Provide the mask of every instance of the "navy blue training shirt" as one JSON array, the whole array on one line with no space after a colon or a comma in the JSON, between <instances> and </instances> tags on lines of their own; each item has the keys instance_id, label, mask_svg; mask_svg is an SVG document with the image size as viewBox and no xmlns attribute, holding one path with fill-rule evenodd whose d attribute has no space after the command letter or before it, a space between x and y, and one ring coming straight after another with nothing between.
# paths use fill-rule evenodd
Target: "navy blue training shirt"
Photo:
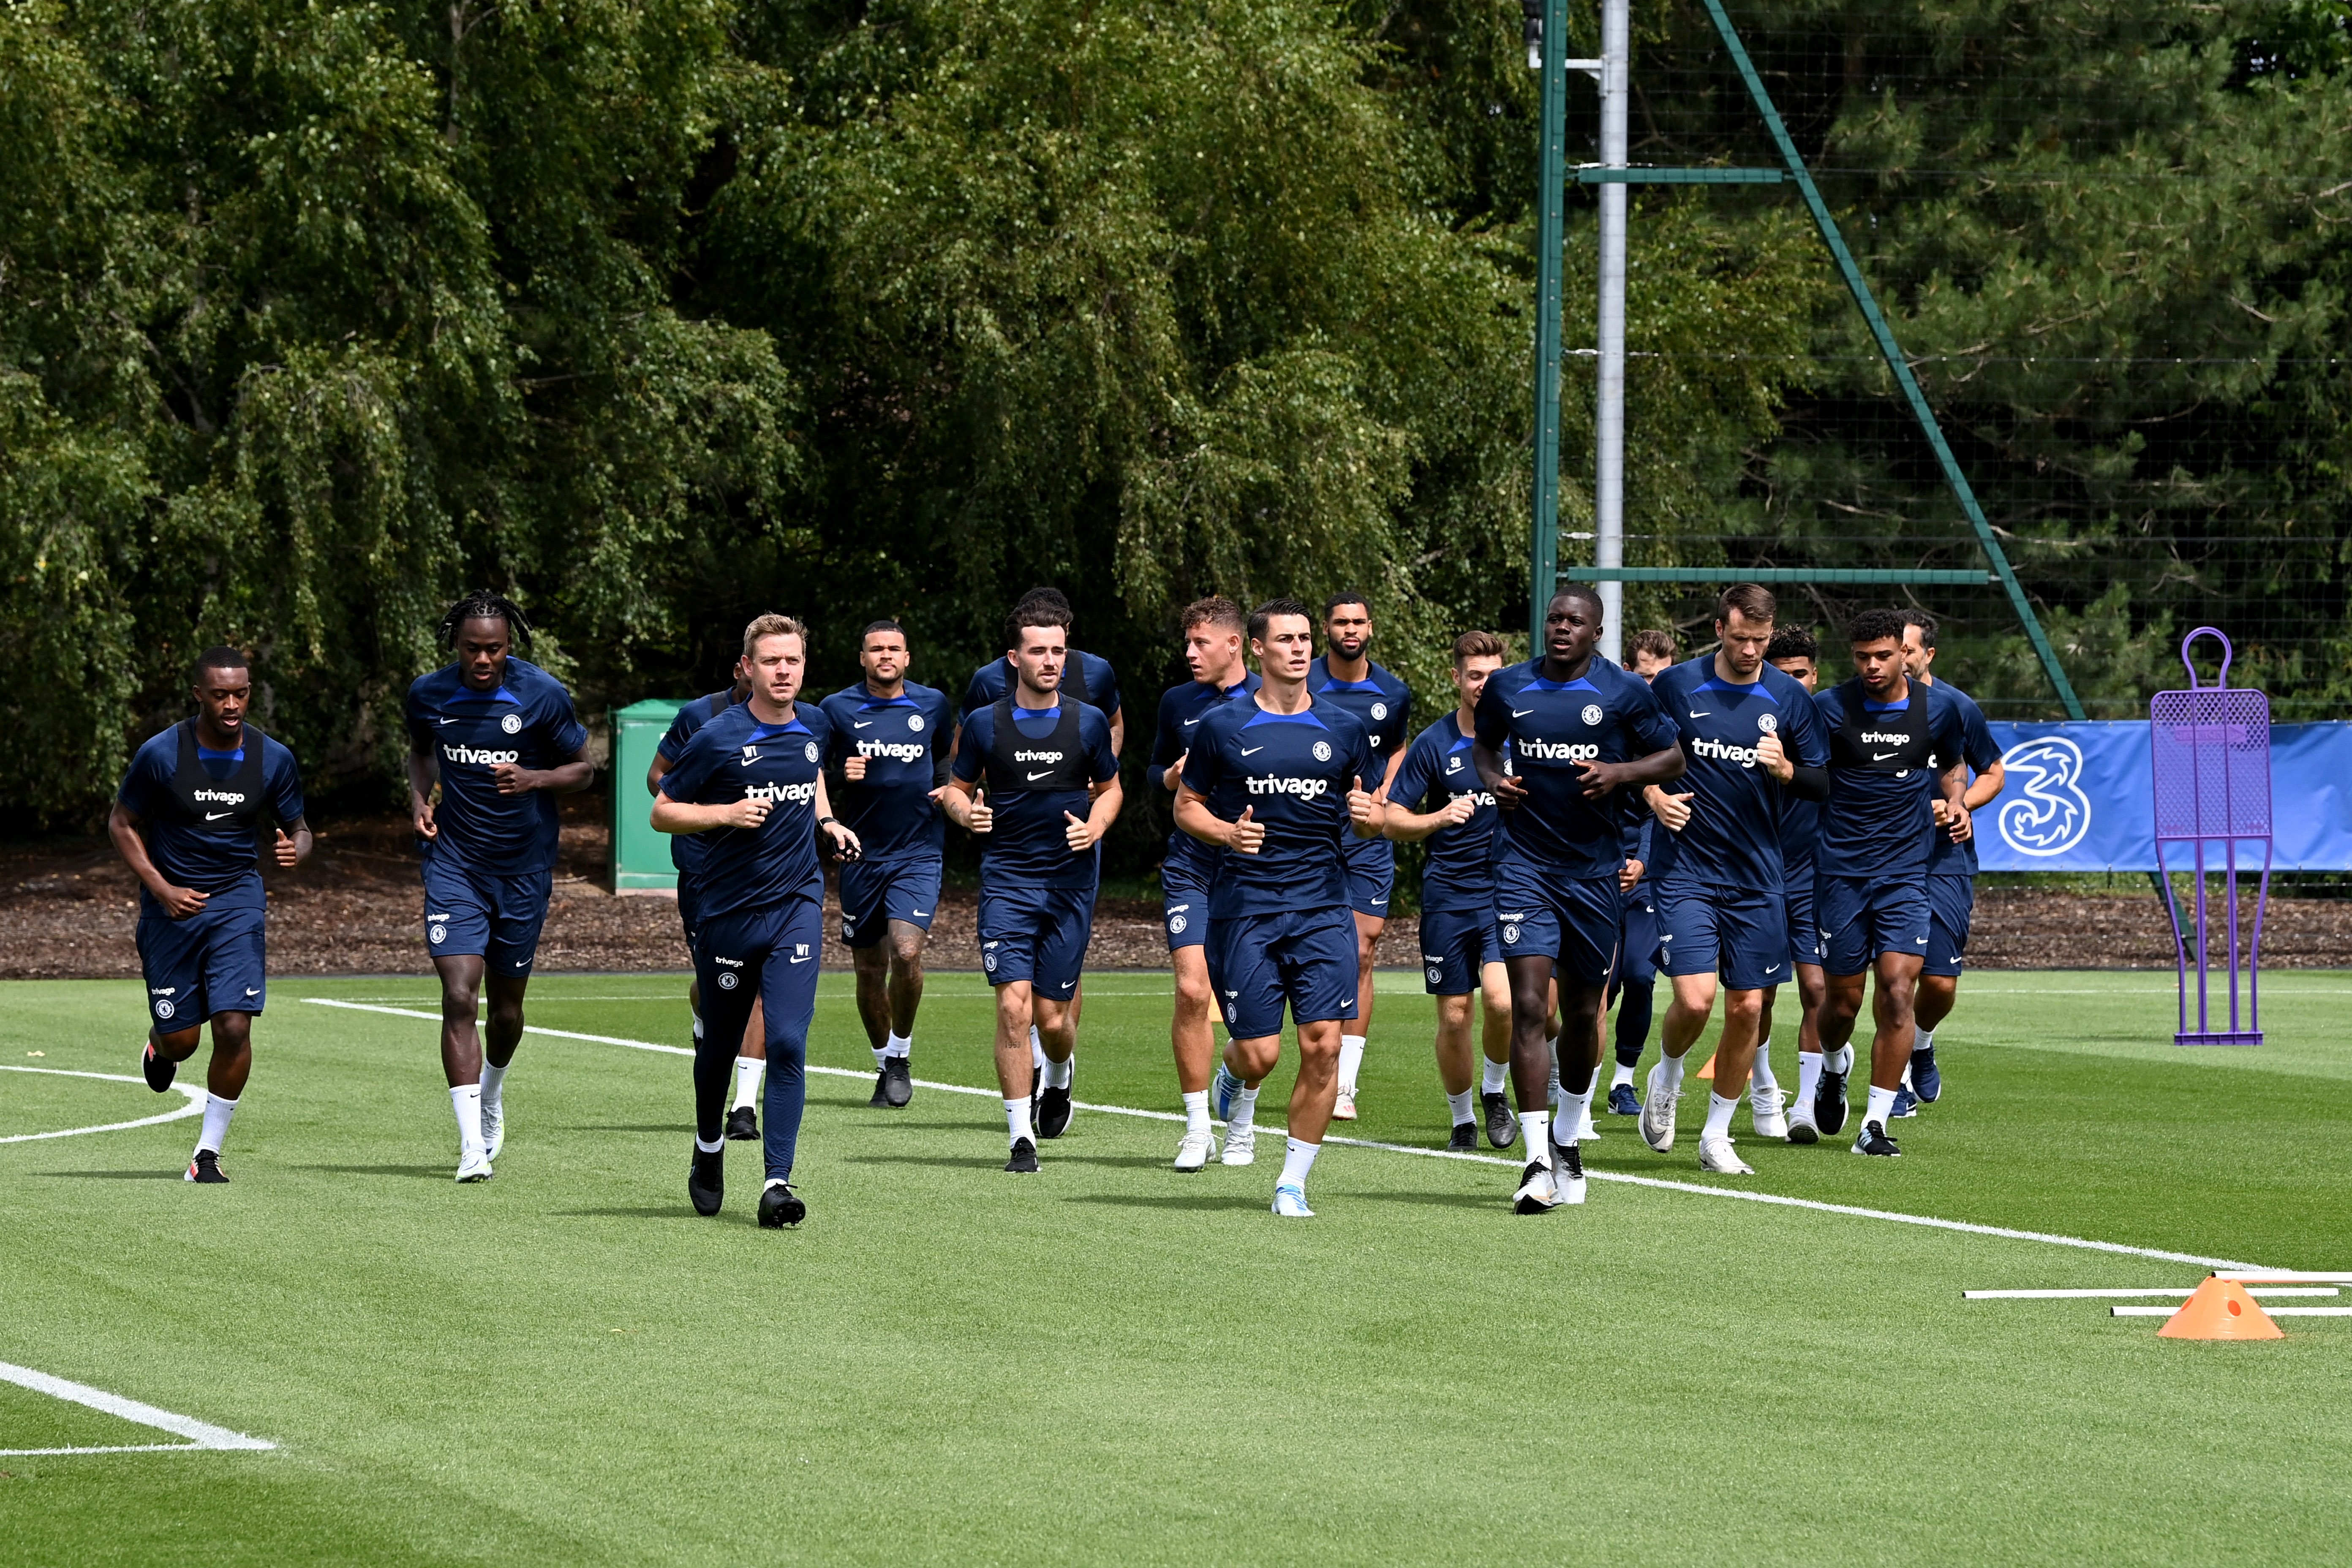
<instances>
[{"instance_id":1,"label":"navy blue training shirt","mask_svg":"<svg viewBox=\"0 0 2352 1568\"><path fill-rule=\"evenodd\" d=\"M930 793L947 781L949 747L953 739L954 715L950 698L938 689L905 681L902 696L877 698L862 679L824 700L823 709L834 730L829 764L835 775L829 788L834 808L842 822L860 837L863 861L872 863L939 857L943 849L945 818ZM866 758L864 780L852 782L839 775L840 764L854 755Z\"/></svg>"},{"instance_id":2,"label":"navy blue training shirt","mask_svg":"<svg viewBox=\"0 0 2352 1568\"><path fill-rule=\"evenodd\" d=\"M1938 773L1933 758L1959 758L1966 752L1965 720L1959 703L1946 689L1912 682L1904 704L1879 704L1869 700L1858 677L1817 693L1813 700L1831 750L1830 795L1823 811L1815 862L1820 876L1890 880L1925 878L1933 817L1930 803Z\"/></svg>"},{"instance_id":3,"label":"navy blue training shirt","mask_svg":"<svg viewBox=\"0 0 2352 1568\"><path fill-rule=\"evenodd\" d=\"M184 725L173 725L142 744L119 785L118 799L141 819L140 832L156 868L167 882L210 895L208 909L262 908L265 896L257 861L268 834L265 817L285 827L303 818L304 801L298 766L289 748L245 725L238 748L225 752L195 745L193 753L206 782L198 784L192 799L175 786ZM249 749L259 744L259 802L244 799ZM163 912L142 884L140 901L142 912Z\"/></svg>"},{"instance_id":4,"label":"navy blue training shirt","mask_svg":"<svg viewBox=\"0 0 2352 1568\"><path fill-rule=\"evenodd\" d=\"M823 710L803 701L785 723L772 726L759 720L748 702L735 705L706 723L688 741L677 763L660 781L661 794L680 804L723 805L748 798L765 798L775 804L759 828L717 827L694 836L708 841L700 878L701 913L707 917L772 907L797 894L822 899L822 872L817 842L815 796L831 729Z\"/></svg>"},{"instance_id":5,"label":"navy blue training shirt","mask_svg":"<svg viewBox=\"0 0 2352 1568\"><path fill-rule=\"evenodd\" d=\"M728 690L705 695L681 707L656 749L658 757L674 768L688 740L714 716L747 700L736 696L731 686ZM671 835L671 859L684 882L698 876L708 851L708 835Z\"/></svg>"},{"instance_id":6,"label":"navy blue training shirt","mask_svg":"<svg viewBox=\"0 0 2352 1568\"><path fill-rule=\"evenodd\" d=\"M1578 762L1629 762L1676 745L1678 735L1646 683L1605 658L1592 658L1584 675L1562 683L1543 678L1540 660L1507 667L1490 677L1475 710L1477 741L1497 750L1508 741L1513 767L1528 793L1520 807L1501 813L1497 853L1507 848L1538 863L1579 877L1613 876L1624 862L1622 805L1612 795L1588 800Z\"/></svg>"},{"instance_id":7,"label":"navy blue training shirt","mask_svg":"<svg viewBox=\"0 0 2352 1568\"><path fill-rule=\"evenodd\" d=\"M1483 910L1491 907L1493 889L1489 860L1499 812L1472 764L1472 740L1460 727L1458 711L1449 711L1422 731L1412 742L1391 787L1391 804L1420 815L1436 812L1455 797L1468 795L1476 805L1472 816L1464 822L1439 829L1426 838L1421 903L1426 912Z\"/></svg>"},{"instance_id":8,"label":"navy blue training shirt","mask_svg":"<svg viewBox=\"0 0 2352 1568\"><path fill-rule=\"evenodd\" d=\"M1146 775L1151 787L1165 791L1165 772L1190 750L1199 724L1215 708L1236 700L1245 700L1261 688L1263 681L1255 671L1245 671L1240 682L1222 687L1190 679L1166 689L1160 702L1154 742ZM1179 829L1171 829L1164 856L1163 880L1170 867L1190 870L1205 880L1213 872L1215 850Z\"/></svg>"},{"instance_id":9,"label":"navy blue training shirt","mask_svg":"<svg viewBox=\"0 0 2352 1568\"><path fill-rule=\"evenodd\" d=\"M1679 733L1687 770L1668 792L1693 794L1691 818L1675 837L1671 876L1676 883L1766 893L1782 890L1785 873L1779 823L1785 805L1795 798L1758 764L1756 749L1762 735L1776 732L1789 759L1802 768L1825 766L1829 754L1810 695L1798 681L1767 663L1752 683L1736 684L1723 679L1715 669L1716 655L1707 654L1672 667L1655 676L1651 689Z\"/></svg>"},{"instance_id":10,"label":"navy blue training shirt","mask_svg":"<svg viewBox=\"0 0 2352 1568\"><path fill-rule=\"evenodd\" d=\"M1068 683L1071 668L1075 667L1086 683L1081 701L1108 717L1119 710L1120 698L1115 671L1106 659L1074 648L1066 650L1065 685ZM1013 670L1008 657L999 658L979 667L970 679L960 708L961 717L968 721L972 714L1005 699L1014 688Z\"/></svg>"},{"instance_id":11,"label":"navy blue training shirt","mask_svg":"<svg viewBox=\"0 0 2352 1568\"><path fill-rule=\"evenodd\" d=\"M1013 707L1014 737L1004 742L1005 763L996 758L998 705L981 708L968 714L952 768L955 778L981 784L993 816L990 833L981 836L982 885L1083 889L1096 886L1099 856L1071 851L1065 812L1086 820L1093 800L1087 783L1102 783L1118 775L1118 762L1110 745L1108 719L1091 704L1076 704L1075 742L1063 742L1065 704L1058 702L1042 711ZM1055 770L1065 770L1072 786L1056 788L999 787L1045 782Z\"/></svg>"},{"instance_id":12,"label":"navy blue training shirt","mask_svg":"<svg viewBox=\"0 0 2352 1568\"><path fill-rule=\"evenodd\" d=\"M441 787L433 851L493 875L518 876L549 870L554 863L560 831L556 795L542 789L509 796L498 794L493 770L501 762L540 772L569 762L586 742L566 688L538 666L510 656L500 684L493 692L478 692L466 686L456 663L418 677L406 694L404 716L414 749L436 757Z\"/></svg>"},{"instance_id":13,"label":"navy blue training shirt","mask_svg":"<svg viewBox=\"0 0 2352 1568\"><path fill-rule=\"evenodd\" d=\"M1964 692L1948 682L1937 681L1934 689L1950 694L1959 704L1963 713L1964 741L1960 754L1972 774L1981 774L2001 757L2000 751L1991 738L1982 710ZM1952 843L1948 830L1931 826L1928 861L1928 875L1976 876L1979 865L1975 835L1958 844ZM1939 757L1929 764L1937 768L1943 760Z\"/></svg>"},{"instance_id":14,"label":"navy blue training shirt","mask_svg":"<svg viewBox=\"0 0 2352 1568\"><path fill-rule=\"evenodd\" d=\"M1349 712L1323 698L1312 698L1308 709L1297 714L1271 714L1253 700L1222 705L1199 724L1181 780L1220 819L1237 822L1245 807L1267 830L1257 855L1216 850L1216 873L1210 901L1211 919L1218 921L1348 904L1343 845L1355 836L1345 797L1360 776L1372 788L1373 755L1366 733Z\"/></svg>"}]
</instances>

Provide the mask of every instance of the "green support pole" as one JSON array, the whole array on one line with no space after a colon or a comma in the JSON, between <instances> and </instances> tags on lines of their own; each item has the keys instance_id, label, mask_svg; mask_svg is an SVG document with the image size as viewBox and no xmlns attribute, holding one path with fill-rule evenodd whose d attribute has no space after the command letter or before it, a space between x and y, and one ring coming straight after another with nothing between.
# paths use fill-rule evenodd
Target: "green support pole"
<instances>
[{"instance_id":1,"label":"green support pole","mask_svg":"<svg viewBox=\"0 0 2352 1568\"><path fill-rule=\"evenodd\" d=\"M1822 234L1886 363L1931 447L1945 478L2008 595L2057 696L2069 717L2079 721L2086 716L2010 563L1948 444L1939 425L1841 233L1719 0L1704 0L1706 9Z\"/></svg>"},{"instance_id":2,"label":"green support pole","mask_svg":"<svg viewBox=\"0 0 2352 1568\"><path fill-rule=\"evenodd\" d=\"M1566 0L1545 0L1541 64L1535 354L1534 450L1530 540L1530 658L1542 657L1543 619L1558 569L1562 260L1565 195Z\"/></svg>"}]
</instances>

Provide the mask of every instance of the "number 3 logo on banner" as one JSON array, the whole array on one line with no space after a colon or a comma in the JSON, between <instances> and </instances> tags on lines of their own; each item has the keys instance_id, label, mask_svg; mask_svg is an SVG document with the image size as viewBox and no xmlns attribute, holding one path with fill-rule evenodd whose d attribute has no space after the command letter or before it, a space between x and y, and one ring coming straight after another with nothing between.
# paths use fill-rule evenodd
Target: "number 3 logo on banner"
<instances>
[{"instance_id":1,"label":"number 3 logo on banner","mask_svg":"<svg viewBox=\"0 0 2352 1568\"><path fill-rule=\"evenodd\" d=\"M2003 754L2002 762L2011 779L2023 779L2021 792L2000 805L1996 821L2002 839L2021 854L2034 857L2059 856L2076 847L2090 831L2093 805L2079 785L2084 764L2080 747L2069 739L2049 737L2031 741Z\"/></svg>"}]
</instances>

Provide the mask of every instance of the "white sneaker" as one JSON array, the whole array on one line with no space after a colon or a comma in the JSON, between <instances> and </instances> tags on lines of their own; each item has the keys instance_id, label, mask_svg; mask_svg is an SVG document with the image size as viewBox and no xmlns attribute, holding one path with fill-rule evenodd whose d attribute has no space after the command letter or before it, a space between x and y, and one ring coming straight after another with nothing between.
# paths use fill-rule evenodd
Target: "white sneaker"
<instances>
[{"instance_id":1,"label":"white sneaker","mask_svg":"<svg viewBox=\"0 0 2352 1568\"><path fill-rule=\"evenodd\" d=\"M1699 1148L1699 1161L1701 1170L1717 1173L1753 1174L1755 1171L1738 1155L1730 1138L1701 1138Z\"/></svg>"},{"instance_id":2,"label":"white sneaker","mask_svg":"<svg viewBox=\"0 0 2352 1568\"><path fill-rule=\"evenodd\" d=\"M1271 1207L1272 1213L1281 1217L1314 1217L1314 1211L1307 1206L1303 1191L1294 1186L1283 1185L1277 1187Z\"/></svg>"},{"instance_id":3,"label":"white sneaker","mask_svg":"<svg viewBox=\"0 0 2352 1568\"><path fill-rule=\"evenodd\" d=\"M477 1149L461 1152L461 1163L456 1173L456 1182L462 1184L480 1183L491 1179L494 1173L491 1162L486 1150Z\"/></svg>"},{"instance_id":4,"label":"white sneaker","mask_svg":"<svg viewBox=\"0 0 2352 1568\"><path fill-rule=\"evenodd\" d=\"M1601 1136L1592 1120L1589 1100L1581 1114L1575 1135L1576 1142L1580 1143L1597 1142Z\"/></svg>"},{"instance_id":5,"label":"white sneaker","mask_svg":"<svg viewBox=\"0 0 2352 1568\"><path fill-rule=\"evenodd\" d=\"M1336 1090L1332 1120L1351 1121L1358 1119L1355 1089L1343 1087Z\"/></svg>"},{"instance_id":6,"label":"white sneaker","mask_svg":"<svg viewBox=\"0 0 2352 1568\"><path fill-rule=\"evenodd\" d=\"M1172 1167L1178 1172L1188 1173L1197 1172L1203 1168L1215 1150L1215 1142L1213 1131L1202 1130L1198 1131L1187 1131L1181 1137Z\"/></svg>"},{"instance_id":7,"label":"white sneaker","mask_svg":"<svg viewBox=\"0 0 2352 1568\"><path fill-rule=\"evenodd\" d=\"M1642 1135L1649 1147L1661 1153L1671 1151L1675 1139L1677 1110L1680 1090L1666 1090L1662 1084L1663 1062L1651 1069L1646 1080L1646 1094L1640 1122Z\"/></svg>"},{"instance_id":8,"label":"white sneaker","mask_svg":"<svg viewBox=\"0 0 2352 1568\"><path fill-rule=\"evenodd\" d=\"M1221 1163L1227 1166L1246 1166L1255 1163L1255 1124L1236 1127L1229 1124L1220 1157Z\"/></svg>"},{"instance_id":9,"label":"white sneaker","mask_svg":"<svg viewBox=\"0 0 2352 1568\"><path fill-rule=\"evenodd\" d=\"M1581 1163L1580 1151L1574 1147L1563 1148L1554 1145L1553 1182L1557 1202L1569 1205L1580 1205L1586 1201L1587 1181Z\"/></svg>"},{"instance_id":10,"label":"white sneaker","mask_svg":"<svg viewBox=\"0 0 2352 1568\"><path fill-rule=\"evenodd\" d=\"M1790 1144L1808 1145L1820 1142L1820 1132L1812 1116L1811 1105L1800 1100L1791 1102L1785 1113L1786 1129L1784 1136Z\"/></svg>"},{"instance_id":11,"label":"white sneaker","mask_svg":"<svg viewBox=\"0 0 2352 1568\"><path fill-rule=\"evenodd\" d=\"M1523 1173L1523 1181L1513 1195L1513 1205L1516 1213L1522 1215L1541 1214L1558 1206L1561 1200L1551 1167L1538 1162L1530 1162Z\"/></svg>"},{"instance_id":12,"label":"white sneaker","mask_svg":"<svg viewBox=\"0 0 2352 1568\"><path fill-rule=\"evenodd\" d=\"M501 1153L506 1128L503 1119L501 1099L495 1100L485 1098L480 1106L480 1121L485 1147L484 1157L486 1161L493 1161Z\"/></svg>"},{"instance_id":13,"label":"white sneaker","mask_svg":"<svg viewBox=\"0 0 2352 1568\"><path fill-rule=\"evenodd\" d=\"M1753 1130L1759 1137L1782 1139L1788 1137L1788 1121L1777 1090L1762 1095L1751 1090L1749 1098Z\"/></svg>"}]
</instances>

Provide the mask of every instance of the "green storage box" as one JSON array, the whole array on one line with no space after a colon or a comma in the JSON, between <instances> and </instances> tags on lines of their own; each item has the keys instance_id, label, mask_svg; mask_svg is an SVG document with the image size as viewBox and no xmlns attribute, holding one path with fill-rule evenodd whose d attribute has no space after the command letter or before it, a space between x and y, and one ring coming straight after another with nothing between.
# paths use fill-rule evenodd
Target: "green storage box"
<instances>
[{"instance_id":1,"label":"green storage box","mask_svg":"<svg viewBox=\"0 0 2352 1568\"><path fill-rule=\"evenodd\" d=\"M646 774L656 756L658 745L678 711L690 699L643 700L610 714L612 742L613 819L612 837L614 890L616 894L676 895L677 873L670 856L669 836L653 829L650 821L652 798L645 786Z\"/></svg>"}]
</instances>

